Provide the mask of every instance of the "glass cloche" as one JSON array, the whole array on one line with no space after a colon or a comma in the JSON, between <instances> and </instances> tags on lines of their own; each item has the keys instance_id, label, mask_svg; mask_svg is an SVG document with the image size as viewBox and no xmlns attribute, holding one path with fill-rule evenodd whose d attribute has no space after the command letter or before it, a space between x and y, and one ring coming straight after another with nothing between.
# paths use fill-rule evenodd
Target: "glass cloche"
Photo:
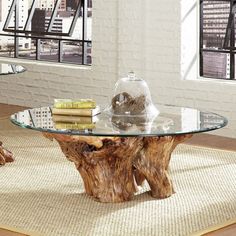
<instances>
[{"instance_id":1,"label":"glass cloche","mask_svg":"<svg viewBox=\"0 0 236 236\"><path fill-rule=\"evenodd\" d=\"M114 94L111 100L111 103L108 109L106 109L111 115L122 116L134 116L151 117L156 117L159 113L157 109L154 105L152 101L150 91L146 82L142 79L136 77L134 72L130 72L127 77L119 79L115 85L115 89Z\"/></svg>"},{"instance_id":2,"label":"glass cloche","mask_svg":"<svg viewBox=\"0 0 236 236\"><path fill-rule=\"evenodd\" d=\"M156 117L159 113L159 112L152 102L150 91L146 82L142 79L136 77L134 72L130 72L127 77L119 79L115 85L115 88L113 96L110 101L109 107L104 110L110 115L112 124L114 128L125 131L129 130L131 131L138 128L141 131L146 131L150 129L151 124Z\"/></svg>"}]
</instances>

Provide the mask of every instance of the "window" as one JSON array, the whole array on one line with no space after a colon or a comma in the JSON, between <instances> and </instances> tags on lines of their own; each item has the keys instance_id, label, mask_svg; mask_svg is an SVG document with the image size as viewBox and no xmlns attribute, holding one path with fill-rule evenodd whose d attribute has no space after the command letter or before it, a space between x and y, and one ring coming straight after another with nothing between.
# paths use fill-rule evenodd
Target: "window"
<instances>
[{"instance_id":1,"label":"window","mask_svg":"<svg viewBox=\"0 0 236 236\"><path fill-rule=\"evenodd\" d=\"M211 78L235 80L236 77L235 72L235 57L236 53L235 40L235 20L236 4L236 0L200 0L200 76Z\"/></svg>"},{"instance_id":2,"label":"window","mask_svg":"<svg viewBox=\"0 0 236 236\"><path fill-rule=\"evenodd\" d=\"M91 28L91 15L92 5L91 0L22 0L21 5L19 0L11 0L9 1L0 1L0 56L30 59L33 60L42 60L87 65L91 65L91 47L92 43ZM4 10L9 8L9 11Z\"/></svg>"}]
</instances>

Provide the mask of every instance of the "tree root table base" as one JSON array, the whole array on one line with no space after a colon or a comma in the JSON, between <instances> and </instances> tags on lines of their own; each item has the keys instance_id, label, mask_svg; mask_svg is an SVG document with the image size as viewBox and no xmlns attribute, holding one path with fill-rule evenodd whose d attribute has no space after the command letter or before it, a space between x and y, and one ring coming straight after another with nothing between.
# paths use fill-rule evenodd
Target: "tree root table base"
<instances>
[{"instance_id":1,"label":"tree root table base","mask_svg":"<svg viewBox=\"0 0 236 236\"><path fill-rule=\"evenodd\" d=\"M141 185L146 179L151 189L151 195L155 198L159 199L166 198L172 195L174 191L171 179L168 173L168 167L172 153L176 146L180 143L191 137L193 135L183 135L156 137L102 137L80 136L73 136L50 133L43 133L45 137L51 139L56 139L67 159L73 161L83 180L86 193L94 197L101 202L119 202L131 200L137 190L137 186Z\"/></svg>"},{"instance_id":2,"label":"tree root table base","mask_svg":"<svg viewBox=\"0 0 236 236\"><path fill-rule=\"evenodd\" d=\"M6 149L2 146L2 142L0 140L0 167L1 165L5 165L5 163L9 162L13 162L14 160L13 155L10 151Z\"/></svg>"}]
</instances>

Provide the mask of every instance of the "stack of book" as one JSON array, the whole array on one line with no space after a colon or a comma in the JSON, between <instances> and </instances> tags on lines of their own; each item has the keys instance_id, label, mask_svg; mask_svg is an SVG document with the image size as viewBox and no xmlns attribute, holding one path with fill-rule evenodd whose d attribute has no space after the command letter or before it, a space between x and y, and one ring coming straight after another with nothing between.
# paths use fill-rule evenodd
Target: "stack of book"
<instances>
[{"instance_id":1,"label":"stack of book","mask_svg":"<svg viewBox=\"0 0 236 236\"><path fill-rule=\"evenodd\" d=\"M91 129L95 128L95 125L98 120L98 118L96 115L100 113L100 107L96 105L96 102L90 99L80 99L76 100L66 99L55 99L54 101L54 105L52 109L52 118L56 129L78 129L80 130Z\"/></svg>"}]
</instances>

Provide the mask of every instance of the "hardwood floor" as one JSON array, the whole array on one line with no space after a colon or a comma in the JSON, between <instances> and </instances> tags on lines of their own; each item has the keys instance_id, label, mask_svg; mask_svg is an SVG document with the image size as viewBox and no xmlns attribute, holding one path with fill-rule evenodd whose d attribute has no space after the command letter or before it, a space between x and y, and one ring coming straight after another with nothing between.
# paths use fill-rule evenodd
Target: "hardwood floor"
<instances>
[{"instance_id":1,"label":"hardwood floor","mask_svg":"<svg viewBox=\"0 0 236 236\"><path fill-rule=\"evenodd\" d=\"M205 134L196 134L189 140L185 142L185 143L194 145L207 147L221 149L225 150L236 151L236 139L235 139L209 134L203 133Z\"/></svg>"},{"instance_id":2,"label":"hardwood floor","mask_svg":"<svg viewBox=\"0 0 236 236\"><path fill-rule=\"evenodd\" d=\"M235 236L236 234L236 224L233 224L231 225L218 230L205 234L203 235L206 236Z\"/></svg>"},{"instance_id":3,"label":"hardwood floor","mask_svg":"<svg viewBox=\"0 0 236 236\"><path fill-rule=\"evenodd\" d=\"M1 229L0 227L0 236L30 236L29 234L25 234L14 232L9 230Z\"/></svg>"},{"instance_id":4,"label":"hardwood floor","mask_svg":"<svg viewBox=\"0 0 236 236\"><path fill-rule=\"evenodd\" d=\"M206 147L217 148L225 150L229 150L236 151L236 139L227 138L209 134L195 134L192 139L186 142L186 143L194 145L202 146ZM223 228L203 235L208 236L235 236L236 234L236 224L234 224ZM4 117L12 115L11 114L24 109L24 107L12 105L0 104L0 117ZM0 236L25 236L26 234L15 233L8 230L0 229Z\"/></svg>"},{"instance_id":5,"label":"hardwood floor","mask_svg":"<svg viewBox=\"0 0 236 236\"><path fill-rule=\"evenodd\" d=\"M9 116L14 113L18 111L26 109L26 107L19 106L13 105L1 104L0 102L0 117L4 117Z\"/></svg>"}]
</instances>

